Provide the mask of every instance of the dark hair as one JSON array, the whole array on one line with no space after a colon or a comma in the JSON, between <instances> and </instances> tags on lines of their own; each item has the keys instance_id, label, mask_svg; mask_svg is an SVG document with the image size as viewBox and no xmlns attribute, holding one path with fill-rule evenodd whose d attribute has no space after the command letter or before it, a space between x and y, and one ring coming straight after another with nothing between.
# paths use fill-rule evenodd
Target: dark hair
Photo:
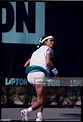
<instances>
[{"instance_id":1,"label":"dark hair","mask_svg":"<svg viewBox=\"0 0 83 122\"><path fill-rule=\"evenodd\" d=\"M44 46L44 43L39 43L41 44L37 45L36 49L40 48L43 44Z\"/></svg>"},{"instance_id":2,"label":"dark hair","mask_svg":"<svg viewBox=\"0 0 83 122\"><path fill-rule=\"evenodd\" d=\"M40 41L41 41L48 36L53 35L51 34L47 34L41 38ZM36 48L38 49L39 48L43 45L44 45L44 41L43 43L40 43L39 46L38 44ZM47 40L46 39L46 41L47 41Z\"/></svg>"}]
</instances>

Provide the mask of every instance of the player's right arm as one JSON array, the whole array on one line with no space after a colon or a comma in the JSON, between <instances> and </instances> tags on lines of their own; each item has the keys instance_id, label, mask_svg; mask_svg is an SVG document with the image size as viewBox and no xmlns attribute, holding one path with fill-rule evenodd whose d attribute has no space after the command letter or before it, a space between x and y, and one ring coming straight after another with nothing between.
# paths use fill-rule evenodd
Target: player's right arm
<instances>
[{"instance_id":1,"label":"player's right arm","mask_svg":"<svg viewBox=\"0 0 83 122\"><path fill-rule=\"evenodd\" d=\"M49 67L51 71L54 67L54 65L51 60L51 56L50 53L46 53L46 63L47 67Z\"/></svg>"},{"instance_id":2,"label":"player's right arm","mask_svg":"<svg viewBox=\"0 0 83 122\"><path fill-rule=\"evenodd\" d=\"M54 75L54 77L59 77L58 72L58 71L55 67L51 59L51 57L50 53L46 53L46 64L50 69Z\"/></svg>"}]
</instances>

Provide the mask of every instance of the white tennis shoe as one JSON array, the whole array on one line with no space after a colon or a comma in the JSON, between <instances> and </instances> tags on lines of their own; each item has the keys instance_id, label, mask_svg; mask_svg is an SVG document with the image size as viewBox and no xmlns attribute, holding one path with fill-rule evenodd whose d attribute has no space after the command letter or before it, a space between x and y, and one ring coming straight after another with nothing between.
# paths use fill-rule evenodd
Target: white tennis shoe
<instances>
[{"instance_id":1,"label":"white tennis shoe","mask_svg":"<svg viewBox=\"0 0 83 122\"><path fill-rule=\"evenodd\" d=\"M36 121L44 121L43 116L39 116L37 115Z\"/></svg>"},{"instance_id":2,"label":"white tennis shoe","mask_svg":"<svg viewBox=\"0 0 83 122\"><path fill-rule=\"evenodd\" d=\"M36 121L44 121L44 119L42 118L36 118Z\"/></svg>"},{"instance_id":3,"label":"white tennis shoe","mask_svg":"<svg viewBox=\"0 0 83 122\"><path fill-rule=\"evenodd\" d=\"M29 113L27 109L25 109L21 111L22 121L28 121L29 117Z\"/></svg>"}]
</instances>

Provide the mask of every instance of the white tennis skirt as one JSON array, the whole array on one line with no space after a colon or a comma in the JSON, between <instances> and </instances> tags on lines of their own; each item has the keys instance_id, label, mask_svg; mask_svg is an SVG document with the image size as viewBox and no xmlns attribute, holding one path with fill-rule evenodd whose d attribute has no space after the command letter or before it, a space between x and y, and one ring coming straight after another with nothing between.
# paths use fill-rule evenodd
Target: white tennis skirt
<instances>
[{"instance_id":1,"label":"white tennis skirt","mask_svg":"<svg viewBox=\"0 0 83 122\"><path fill-rule=\"evenodd\" d=\"M43 82L45 78L45 74L42 72L32 72L27 75L27 79L29 83L34 85L37 84L41 84L41 82Z\"/></svg>"}]
</instances>

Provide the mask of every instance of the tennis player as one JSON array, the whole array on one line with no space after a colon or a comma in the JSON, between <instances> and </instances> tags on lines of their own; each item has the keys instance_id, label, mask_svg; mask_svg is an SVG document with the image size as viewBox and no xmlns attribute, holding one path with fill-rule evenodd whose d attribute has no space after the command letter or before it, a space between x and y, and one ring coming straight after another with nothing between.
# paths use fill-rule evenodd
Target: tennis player
<instances>
[{"instance_id":1,"label":"tennis player","mask_svg":"<svg viewBox=\"0 0 83 122\"><path fill-rule=\"evenodd\" d=\"M24 65L24 66L26 69L27 79L30 84L35 85L35 87L37 95L37 100L33 105L28 108L21 111L22 121L28 121L29 119L29 114L33 111L37 109L37 114L36 121L41 121L45 120L43 118L43 113L42 115L43 110L43 106L45 102L46 94L47 90L45 89L48 88L44 85L42 85L44 81L44 79L50 75L50 72L51 70L54 75L54 77L57 77L58 75L58 71L54 65L52 61L53 54L53 50L52 48L54 44L54 37L51 35L46 36L42 37L39 41L40 42L39 47L36 51L34 51L31 57Z\"/></svg>"}]
</instances>

